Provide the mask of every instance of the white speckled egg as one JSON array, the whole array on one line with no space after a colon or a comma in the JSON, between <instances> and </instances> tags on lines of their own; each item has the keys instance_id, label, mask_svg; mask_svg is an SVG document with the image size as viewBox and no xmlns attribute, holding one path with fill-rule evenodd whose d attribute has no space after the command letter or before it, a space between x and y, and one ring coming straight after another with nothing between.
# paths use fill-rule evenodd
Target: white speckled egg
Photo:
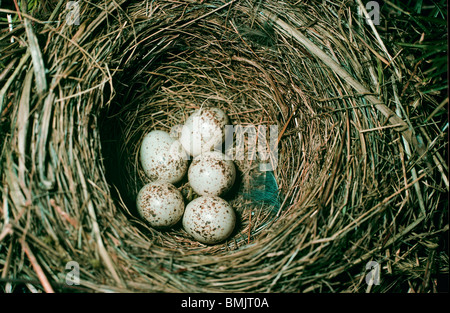
<instances>
[{"instance_id":1,"label":"white speckled egg","mask_svg":"<svg viewBox=\"0 0 450 313\"><path fill-rule=\"evenodd\" d=\"M149 178L153 181L165 181L171 183L178 183L186 173L188 166L188 159L187 155L179 141L176 140L169 135L169 133L161 130L154 130L146 134L142 141L140 149L140 161L144 171Z\"/></svg>"},{"instance_id":2,"label":"white speckled egg","mask_svg":"<svg viewBox=\"0 0 450 313\"><path fill-rule=\"evenodd\" d=\"M221 109L213 107L198 109L188 117L182 129L180 137L180 141L187 152L194 157L204 152L209 151L222 143L225 137L225 127L229 122L228 116Z\"/></svg>"},{"instance_id":3,"label":"white speckled egg","mask_svg":"<svg viewBox=\"0 0 450 313\"><path fill-rule=\"evenodd\" d=\"M219 197L203 196L192 201L186 206L182 221L183 227L192 237L200 242L207 244L215 244L224 240L230 236L235 226L236 218L235 212L228 202Z\"/></svg>"},{"instance_id":4,"label":"white speckled egg","mask_svg":"<svg viewBox=\"0 0 450 313\"><path fill-rule=\"evenodd\" d=\"M142 218L146 220L152 227L169 227L175 225L182 218L184 211L184 202L181 192L173 185L166 182L154 182L145 185L138 193L136 202L138 211Z\"/></svg>"},{"instance_id":5,"label":"white speckled egg","mask_svg":"<svg viewBox=\"0 0 450 313\"><path fill-rule=\"evenodd\" d=\"M200 195L219 196L225 194L234 184L236 176L236 171L234 163L230 160L226 160L223 153L216 151L209 151L211 152L206 152L194 158L189 168L188 173L189 184L196 193Z\"/></svg>"}]
</instances>

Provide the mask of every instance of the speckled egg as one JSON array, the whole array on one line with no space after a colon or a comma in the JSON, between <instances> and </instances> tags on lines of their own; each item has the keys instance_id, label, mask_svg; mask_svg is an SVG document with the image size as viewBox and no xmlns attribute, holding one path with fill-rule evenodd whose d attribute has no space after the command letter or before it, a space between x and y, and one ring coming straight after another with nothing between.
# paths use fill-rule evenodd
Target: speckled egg
<instances>
[{"instance_id":1,"label":"speckled egg","mask_svg":"<svg viewBox=\"0 0 450 313\"><path fill-rule=\"evenodd\" d=\"M146 220L152 227L169 227L175 225L182 218L184 211L184 200L179 190L172 184L165 182L154 182L145 185L138 193L136 202L138 211L142 218Z\"/></svg>"},{"instance_id":2,"label":"speckled egg","mask_svg":"<svg viewBox=\"0 0 450 313\"><path fill-rule=\"evenodd\" d=\"M207 244L215 244L224 240L230 236L235 226L236 220L235 212L228 202L219 197L203 196L192 201L186 206L182 221L183 227L195 240Z\"/></svg>"},{"instance_id":3,"label":"speckled egg","mask_svg":"<svg viewBox=\"0 0 450 313\"><path fill-rule=\"evenodd\" d=\"M179 141L171 137L169 133L161 130L154 130L146 134L142 141L140 149L140 161L143 169L147 176L153 181L165 181L171 183L176 183L180 181L187 172L188 164L188 159L187 155Z\"/></svg>"},{"instance_id":4,"label":"speckled egg","mask_svg":"<svg viewBox=\"0 0 450 313\"><path fill-rule=\"evenodd\" d=\"M231 189L235 181L236 175L236 169L234 163L230 160L226 160L225 156L223 153L216 151L209 151L211 152L206 152L194 158L188 170L188 174L189 184L196 193L200 195L219 196L224 194Z\"/></svg>"},{"instance_id":5,"label":"speckled egg","mask_svg":"<svg viewBox=\"0 0 450 313\"><path fill-rule=\"evenodd\" d=\"M181 131L180 140L185 150L192 156L196 156L204 152L209 151L222 143L225 137L225 125L229 124L229 118L223 110L213 107L198 109L188 117Z\"/></svg>"}]
</instances>

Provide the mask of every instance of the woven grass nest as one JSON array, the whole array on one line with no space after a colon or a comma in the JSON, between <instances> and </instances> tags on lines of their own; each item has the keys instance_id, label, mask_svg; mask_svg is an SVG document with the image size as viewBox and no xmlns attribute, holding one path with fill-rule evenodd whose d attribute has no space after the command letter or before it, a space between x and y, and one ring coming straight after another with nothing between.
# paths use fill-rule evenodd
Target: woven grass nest
<instances>
[{"instance_id":1,"label":"woven grass nest","mask_svg":"<svg viewBox=\"0 0 450 313\"><path fill-rule=\"evenodd\" d=\"M276 1L129 1L79 2L79 25L68 22L69 9L62 0L48 14L34 17L22 10L21 19L12 32L4 32L1 103L0 274L4 290L18 288L37 291L154 292L342 292L435 291L437 275L448 270L448 255L446 251L448 172L446 157L447 138L438 123L424 123L430 113L422 109L433 97L418 97L411 81L420 80L399 51L389 50L358 8L359 2L339 2L304 1L293 4ZM169 131L182 124L194 109L213 105L227 112L233 125L278 126L276 166L273 172L258 172L259 158L235 160L239 175L235 188L227 196L240 221L230 239L216 245L204 245L191 239L180 226L163 231L150 227L136 215L135 196L146 180L138 164L139 141L151 128ZM367 284L365 279L373 261L380 266L380 284ZM79 285L66 284L70 261L79 264ZM271 177L272 198L264 199L265 181L258 176ZM261 191L259 198L252 197L252 188ZM176 186L185 192L185 180Z\"/></svg>"}]
</instances>

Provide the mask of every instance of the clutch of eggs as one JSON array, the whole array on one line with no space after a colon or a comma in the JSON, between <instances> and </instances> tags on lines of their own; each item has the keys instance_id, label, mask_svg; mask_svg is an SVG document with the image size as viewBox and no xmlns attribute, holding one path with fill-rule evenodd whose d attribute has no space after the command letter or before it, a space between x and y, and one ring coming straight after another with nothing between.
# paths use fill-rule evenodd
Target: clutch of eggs
<instances>
[{"instance_id":1,"label":"clutch of eggs","mask_svg":"<svg viewBox=\"0 0 450 313\"><path fill-rule=\"evenodd\" d=\"M139 214L152 226L158 228L164 228L172 226L182 219L183 228L195 239L206 244L214 244L225 240L233 231L236 219L233 209L228 202L219 197L229 191L234 183L236 176L236 170L233 162L226 159L223 153L211 150L223 142L225 135L225 127L229 122L227 115L219 108L201 108L190 115L185 124L175 132L170 134L161 130L154 130L145 135L142 141L140 149L140 161L145 173L153 182L145 185L139 192L136 201ZM185 207L183 198L179 190L173 185L181 180L187 172L190 187L201 197L192 201ZM188 155L195 156L188 170Z\"/></svg>"}]
</instances>

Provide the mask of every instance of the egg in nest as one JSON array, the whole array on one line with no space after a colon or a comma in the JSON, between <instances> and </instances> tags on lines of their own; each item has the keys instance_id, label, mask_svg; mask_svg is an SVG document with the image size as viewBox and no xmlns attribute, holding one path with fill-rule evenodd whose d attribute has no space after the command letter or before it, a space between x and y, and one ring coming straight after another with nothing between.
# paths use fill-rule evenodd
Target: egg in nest
<instances>
[{"instance_id":1,"label":"egg in nest","mask_svg":"<svg viewBox=\"0 0 450 313\"><path fill-rule=\"evenodd\" d=\"M179 141L171 137L169 133L161 130L152 130L143 137L140 149L140 161L144 171L151 181L165 181L171 183L177 183L183 178L186 173L188 166L188 159L187 155Z\"/></svg>"},{"instance_id":2,"label":"egg in nest","mask_svg":"<svg viewBox=\"0 0 450 313\"><path fill-rule=\"evenodd\" d=\"M225 138L225 127L229 122L229 118L223 110L215 107L208 107L206 108L202 108L197 110L189 116L182 128L180 137L180 141L187 153L194 157L211 150L221 144Z\"/></svg>"},{"instance_id":3,"label":"egg in nest","mask_svg":"<svg viewBox=\"0 0 450 313\"><path fill-rule=\"evenodd\" d=\"M185 209L184 200L180 191L172 184L165 182L152 182L142 187L138 193L136 202L138 211L141 217L154 227L169 227L174 225L181 220Z\"/></svg>"},{"instance_id":4,"label":"egg in nest","mask_svg":"<svg viewBox=\"0 0 450 313\"><path fill-rule=\"evenodd\" d=\"M225 154L217 151L208 151L194 158L188 170L188 175L189 183L193 190L200 195L219 196L224 194L231 189L235 181L236 175L236 169L234 164L231 160L227 160Z\"/></svg>"}]
</instances>

